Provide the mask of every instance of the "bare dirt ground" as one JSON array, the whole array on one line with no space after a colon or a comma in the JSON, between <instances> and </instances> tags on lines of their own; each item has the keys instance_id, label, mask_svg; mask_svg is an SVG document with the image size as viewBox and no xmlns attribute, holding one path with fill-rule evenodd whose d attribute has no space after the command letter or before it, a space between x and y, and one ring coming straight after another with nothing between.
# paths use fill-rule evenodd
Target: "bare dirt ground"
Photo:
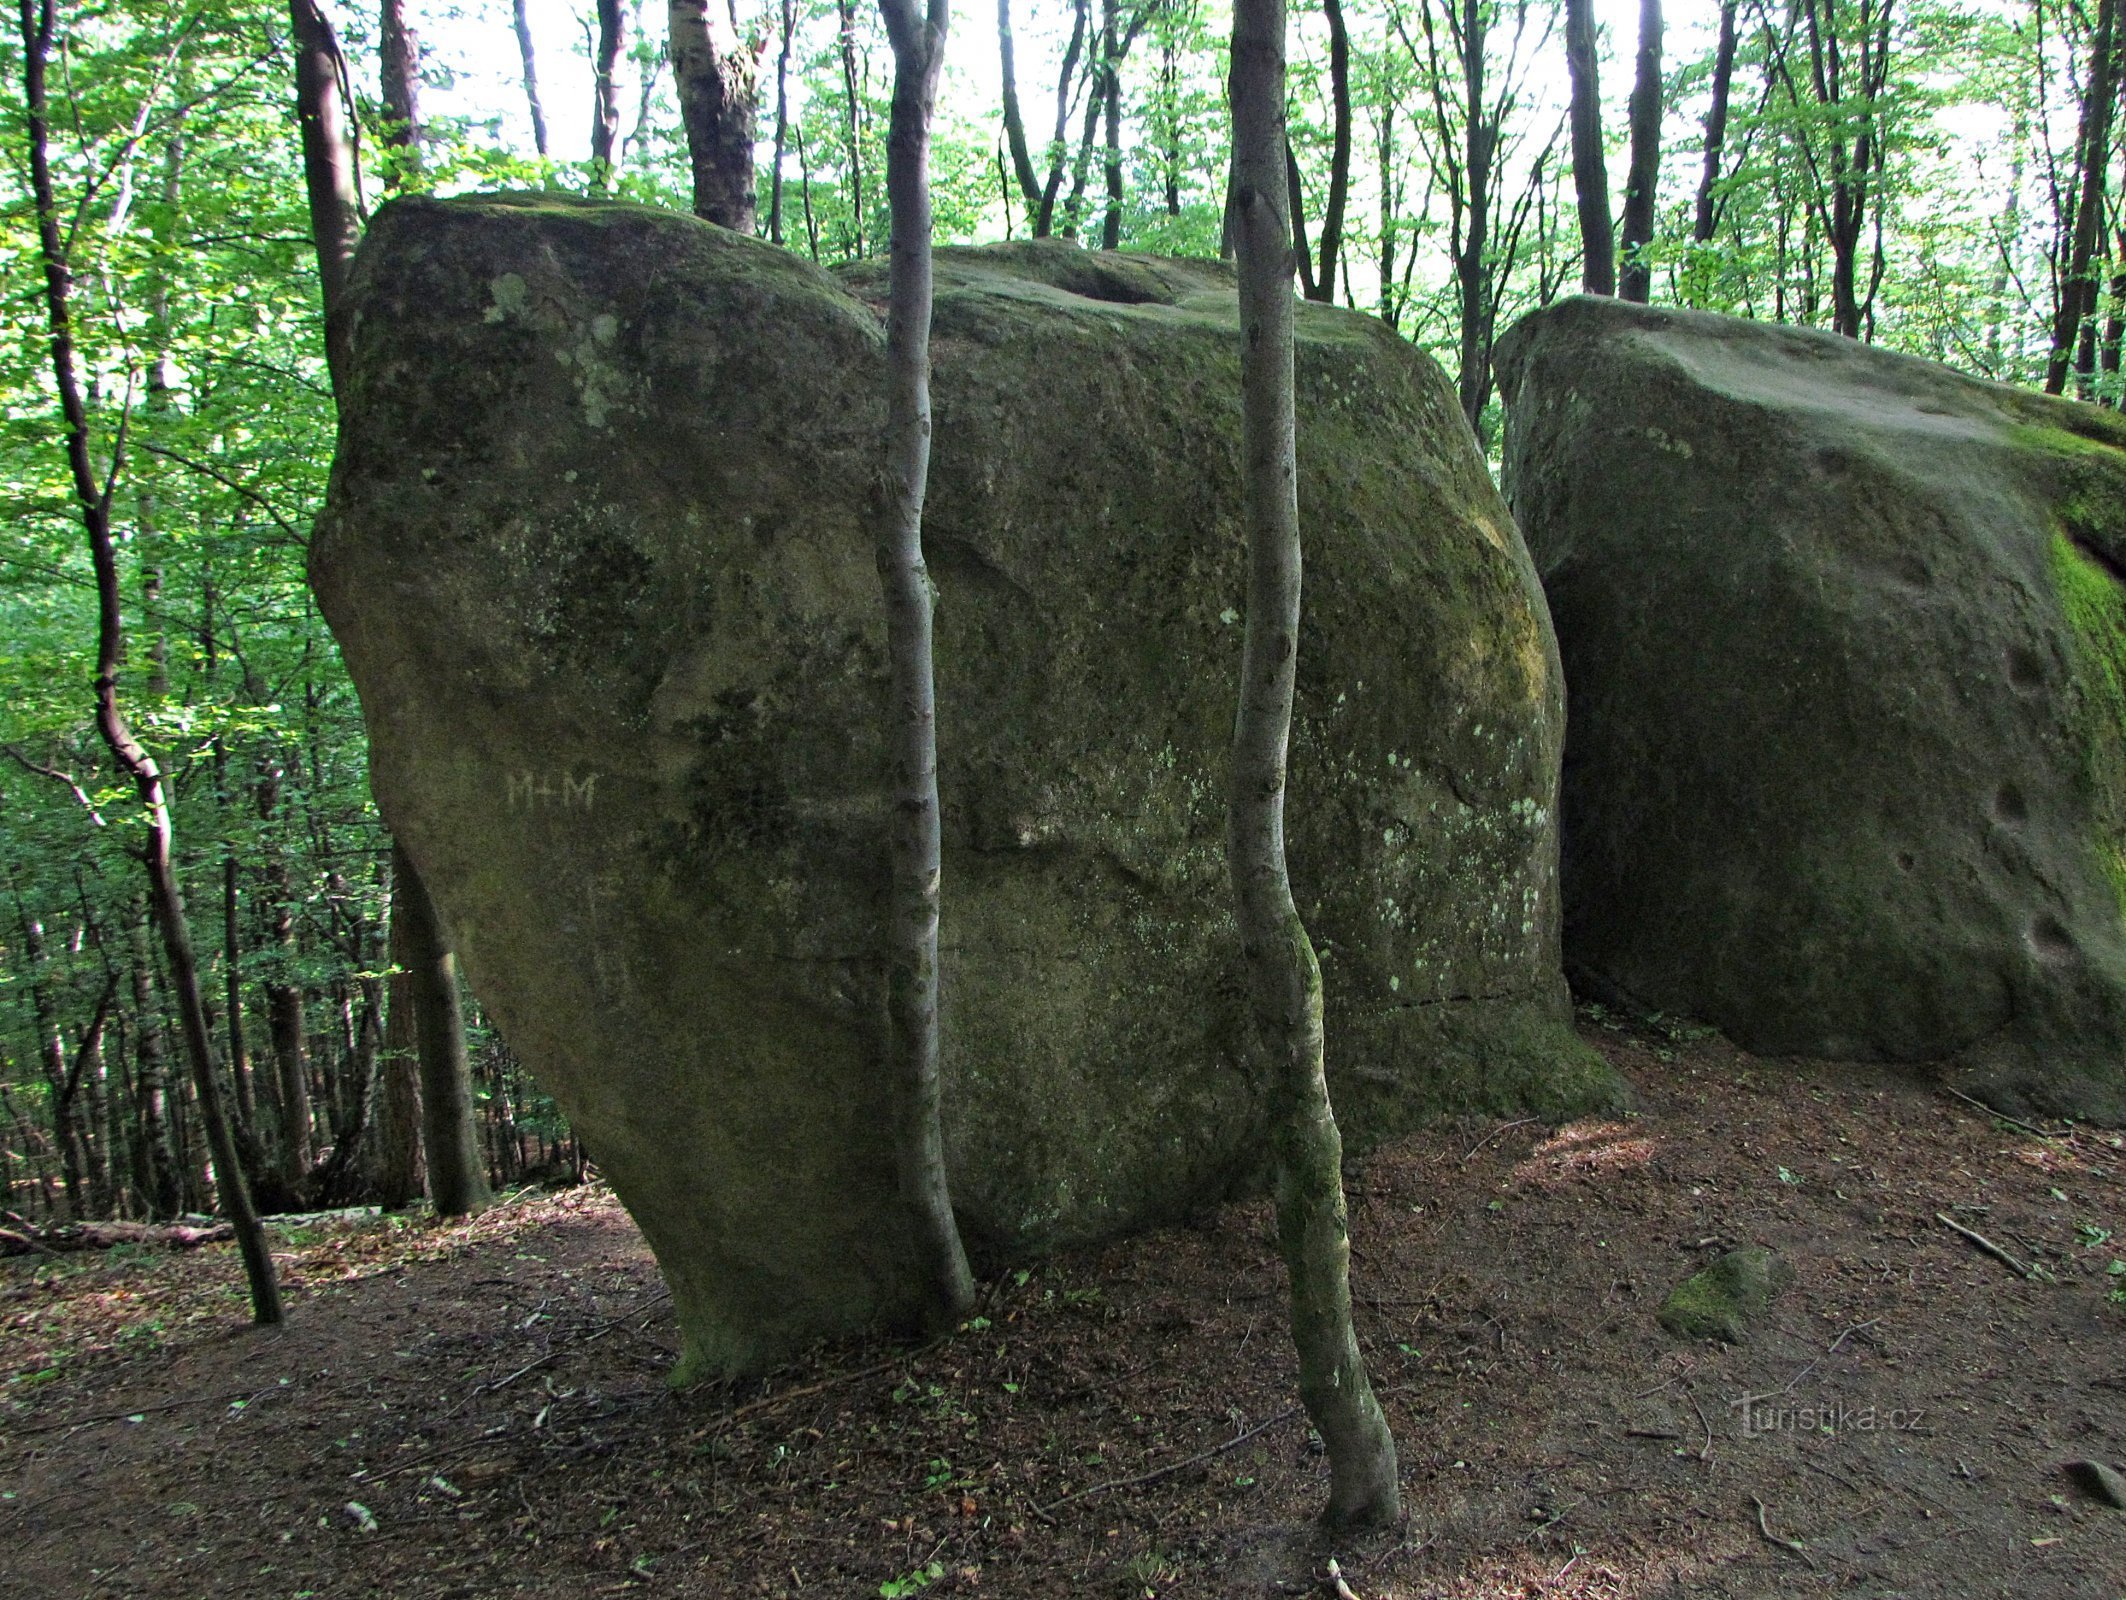
<instances>
[{"instance_id":1,"label":"bare dirt ground","mask_svg":"<svg viewBox=\"0 0 2126 1600\"><path fill-rule=\"evenodd\" d=\"M1640 1089L1641 1114L1618 1123L1449 1125L1394 1144L1354 1169L1351 1188L1361 1329L1401 1445L1408 1525L1391 1536L1327 1546L1309 1535L1325 1469L1297 1412L1267 1207L1237 1204L1190 1228L1069 1255L989 1284L979 1317L954 1339L922 1350L848 1341L768 1380L671 1396L661 1380L676 1343L654 1265L627 1217L601 1187L522 1196L468 1225L358 1217L281 1232L289 1324L250 1331L229 1246L0 1263L0 1596L250 1600L613 1595L1114 1597L1336 1595L1329 1558L1361 1597L1897 1596L2126 1598L2126 1515L2081 1494L2061 1464L2085 1456L2126 1467L2126 1302L2126 1150L2116 1132L2014 1129L1918 1081L1863 1069L1760 1061L1683 1030L1626 1030L1590 1014L1585 1030ZM1654 1320L1666 1292L1720 1249L1751 1241L1781 1250L1798 1276L1744 1346L1679 1342ZM2036 1271L2023 1277L1936 1219L1944 1211Z\"/></svg>"}]
</instances>

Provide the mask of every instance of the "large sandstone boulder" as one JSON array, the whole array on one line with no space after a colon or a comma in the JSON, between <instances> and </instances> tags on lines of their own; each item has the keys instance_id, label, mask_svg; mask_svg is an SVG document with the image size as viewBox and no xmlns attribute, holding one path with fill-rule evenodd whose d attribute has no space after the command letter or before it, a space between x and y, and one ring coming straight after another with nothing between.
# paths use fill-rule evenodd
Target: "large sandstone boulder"
<instances>
[{"instance_id":1,"label":"large sandstone boulder","mask_svg":"<svg viewBox=\"0 0 2126 1600\"><path fill-rule=\"evenodd\" d=\"M882 608L868 519L878 459L883 344L872 273L841 285L788 254L680 215L520 197L388 206L364 243L350 298L354 370L311 575L366 705L378 802L425 875L481 1002L580 1129L658 1255L678 1300L690 1373L748 1366L819 1333L907 1312L909 1243L887 1143L877 951L884 885ZM1246 1065L1222 847L1222 787L1241 634L1235 299L1218 270L1043 247L946 254L936 304L936 449L926 541L938 589L947 1133L955 1196L970 1245L989 1262L1184 1214L1257 1175L1262 1097ZM1291 825L1295 880L1324 958L1335 1092L1360 1142L1445 1108L1569 1107L1609 1091L1572 1034L1558 961L1554 802L1562 698L1550 629L1527 557L1434 366L1364 318L1322 310L1301 323L1302 498L1311 550Z\"/></svg>"},{"instance_id":2,"label":"large sandstone boulder","mask_svg":"<svg viewBox=\"0 0 2126 1600\"><path fill-rule=\"evenodd\" d=\"M1980 382L1819 332L1578 298L1530 316L1501 343L1509 495L1544 577L1571 688L1564 805L1567 964L1640 1004L1708 1019L1749 1049L1834 1058L1945 1062L2000 1103L2116 1119L2126 1105L2126 602L2126 427L2114 413Z\"/></svg>"}]
</instances>

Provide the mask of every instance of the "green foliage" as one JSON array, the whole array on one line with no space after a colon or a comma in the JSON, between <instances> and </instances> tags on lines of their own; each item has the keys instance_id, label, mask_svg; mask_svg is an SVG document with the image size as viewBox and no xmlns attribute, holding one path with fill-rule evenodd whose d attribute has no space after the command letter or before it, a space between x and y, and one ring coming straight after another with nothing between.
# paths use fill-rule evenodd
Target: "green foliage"
<instances>
[{"instance_id":1,"label":"green foliage","mask_svg":"<svg viewBox=\"0 0 2126 1600\"><path fill-rule=\"evenodd\" d=\"M384 968L385 840L369 798L361 713L303 582L308 531L323 497L334 436L281 13L218 1L80 0L60 5L52 155L70 253L95 463L112 474L112 508L129 633L122 692L136 726L170 774L180 866L227 1039L224 863L234 862L236 987L252 1056L266 1060L265 987L293 986L304 999L322 1100L335 1098ZM1808 71L1804 5L1745 9L1711 239L1691 238L1712 74L1710 12L1670 17L1662 202L1653 245L1657 300L1803 324L1829 319L1831 175L1864 132L1876 153L1852 181L1870 216L1860 247L1866 337L2016 383L2043 371L2093 8L2058 0L2004 10L1966 0L1915 0L1892 11L1890 68L1879 93L1818 94ZM0 1078L32 1120L55 1114L48 1042L69 1062L112 979L118 980L104 1067L124 1089L164 1007L154 948L138 945L140 812L106 758L90 718L96 596L62 452L26 184L20 38L0 36L0 473L12 510L0 547ZM1552 6L1349 0L1352 161L1337 298L1376 312L1455 369L1470 316L1506 323L1576 282L1578 242L1559 116L1564 88ZM1203 258L1219 254L1229 150L1224 80L1230 6L1201 0L1118 0L1122 245ZM880 252L890 232L883 183L891 56L868 0L798 0L780 186L785 246L825 264ZM515 143L519 105L462 95L426 121L418 162L388 147L375 96L374 8L340 6L370 205L394 190L585 189L585 164ZM940 238L964 242L1029 232L1025 203L1001 158L998 108L967 88L959 64L996 57L989 14L958 15L931 160ZM1064 88L1064 143L1051 151L1058 74L1076 0L1015 0L1018 88L1035 166L1064 159L1057 227L1096 241L1107 213L1103 125L1083 149L1093 44ZM618 195L684 210L689 172L655 7L641 7L627 44ZM2063 537L2052 565L2082 644L2079 679L2093 761L2126 767L2126 615L2111 577ZM1325 14L1294 12L1288 95L1305 233L1317 254L1336 131ZM1472 297L1451 258L1470 227L1466 102L1453 35L1472 15L1484 25L1495 203ZM511 52L504 22L413 2L433 89ZM566 1125L496 1039L476 1040L485 1106L529 1137L557 1142ZM761 52L761 218L769 214L780 5L740 14ZM2107 551L2121 547L2116 487L2107 477L2068 502L2068 531ZM1620 145L1631 38L1602 46L1608 133ZM1849 65L1859 57L1859 0L1811 0ZM119 1157L145 1135L125 1105L99 1135ZM2122 378L2100 362L2083 387L2116 405ZM2108 861L2126 899L2126 818L2118 819ZM150 1014L136 1016L131 969L146 948ZM551 125L579 127L584 108L548 104ZM1497 401L1477 413L1496 437ZM1096 40L1106 7L1084 10Z\"/></svg>"}]
</instances>

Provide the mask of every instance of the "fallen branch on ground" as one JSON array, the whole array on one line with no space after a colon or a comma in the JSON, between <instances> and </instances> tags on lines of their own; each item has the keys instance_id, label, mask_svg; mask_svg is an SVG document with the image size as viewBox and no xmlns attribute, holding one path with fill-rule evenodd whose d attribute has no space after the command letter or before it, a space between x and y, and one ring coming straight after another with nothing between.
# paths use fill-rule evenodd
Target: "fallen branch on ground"
<instances>
[{"instance_id":1,"label":"fallen branch on ground","mask_svg":"<svg viewBox=\"0 0 2126 1600\"><path fill-rule=\"evenodd\" d=\"M0 1228L0 1255L42 1254L46 1255L108 1249L123 1245L155 1246L188 1249L233 1238L233 1228L226 1222L200 1227L177 1224L164 1225L118 1221L76 1222L37 1227L10 1213L9 1220L14 1226Z\"/></svg>"},{"instance_id":2,"label":"fallen branch on ground","mask_svg":"<svg viewBox=\"0 0 2126 1600\"><path fill-rule=\"evenodd\" d=\"M1980 1250L2006 1265L2020 1277L2028 1279L2033 1275L2032 1271L2003 1248L1976 1231L1956 1221L1944 1212L1936 1212L1937 1220L1964 1237Z\"/></svg>"},{"instance_id":3,"label":"fallen branch on ground","mask_svg":"<svg viewBox=\"0 0 2126 1600\"><path fill-rule=\"evenodd\" d=\"M1052 1513L1065 1504L1117 1489L1143 1486L1224 1454L1298 1413L1301 1407L1295 1403L1221 1444L1186 1458L1135 1476L1106 1481L1066 1495L1044 1506L1031 1507L1034 1513L1045 1521L1053 1521Z\"/></svg>"},{"instance_id":4,"label":"fallen branch on ground","mask_svg":"<svg viewBox=\"0 0 2126 1600\"><path fill-rule=\"evenodd\" d=\"M1756 1510L1757 1525L1763 1538L1768 1542L1786 1549L1798 1555L1813 1569L1817 1564L1801 1541L1773 1534L1767 1525L1767 1508L1762 1500L1753 1495L1752 1500Z\"/></svg>"}]
</instances>

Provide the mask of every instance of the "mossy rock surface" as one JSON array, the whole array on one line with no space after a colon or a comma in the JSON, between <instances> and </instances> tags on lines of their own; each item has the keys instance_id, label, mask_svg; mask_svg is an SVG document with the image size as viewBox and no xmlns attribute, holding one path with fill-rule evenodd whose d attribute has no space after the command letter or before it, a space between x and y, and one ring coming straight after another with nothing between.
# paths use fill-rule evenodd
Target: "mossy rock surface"
<instances>
[{"instance_id":1,"label":"mossy rock surface","mask_svg":"<svg viewBox=\"0 0 2126 1600\"><path fill-rule=\"evenodd\" d=\"M870 533L883 382L875 270L837 281L762 243L645 208L505 197L387 206L365 240L350 296L354 372L312 578L365 701L379 804L425 874L476 990L521 1058L557 1096L644 1230L674 1289L692 1373L757 1366L812 1336L910 1314L909 1234L891 1177L877 956L885 874L883 617ZM969 1244L990 1264L1178 1216L1260 1178L1264 1099L1249 1066L1223 855L1223 791L1243 605L1235 298L1219 268L1036 246L943 253L936 310L935 449L925 541L938 596L945 1108L954 1193ZM1301 493L1309 560L1289 825L1297 892L1323 956L1334 1091L1355 1147L1442 1111L1570 1110L1612 1100L1617 1086L1572 1036L1558 954L1556 799L1563 690L1534 571L1434 365L1361 317L1310 309L1300 320Z\"/></svg>"},{"instance_id":2,"label":"mossy rock surface","mask_svg":"<svg viewBox=\"0 0 2126 1600\"><path fill-rule=\"evenodd\" d=\"M1767 1247L1751 1245L1728 1252L1680 1284L1667 1298L1657 1316L1662 1326L1678 1337L1745 1343L1751 1328L1763 1315L1773 1298L1793 1281L1792 1265Z\"/></svg>"},{"instance_id":3,"label":"mossy rock surface","mask_svg":"<svg viewBox=\"0 0 2126 1600\"><path fill-rule=\"evenodd\" d=\"M1508 493L1541 570L1560 638L1571 702L1564 802L1567 967L1647 1008L1696 1016L1759 1053L1930 1063L2001 1107L2120 1121L2126 1102L2126 421L2097 408L1991 385L1825 333L1578 298L1530 316L1501 342Z\"/></svg>"}]
</instances>

